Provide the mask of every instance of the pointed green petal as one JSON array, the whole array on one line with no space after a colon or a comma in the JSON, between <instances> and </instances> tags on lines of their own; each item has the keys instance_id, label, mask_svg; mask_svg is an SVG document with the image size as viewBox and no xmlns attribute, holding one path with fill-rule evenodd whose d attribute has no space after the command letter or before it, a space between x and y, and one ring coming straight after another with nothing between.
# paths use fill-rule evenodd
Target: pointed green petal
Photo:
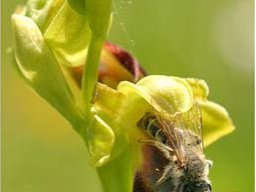
<instances>
[{"instance_id":1,"label":"pointed green petal","mask_svg":"<svg viewBox=\"0 0 256 192\"><path fill-rule=\"evenodd\" d=\"M209 145L220 138L232 132L235 128L230 118L228 113L225 109L225 108L220 105L213 102L207 101L198 101L202 111L203 129L204 146L208 146Z\"/></svg>"},{"instance_id":2,"label":"pointed green petal","mask_svg":"<svg viewBox=\"0 0 256 192\"><path fill-rule=\"evenodd\" d=\"M56 109L68 120L74 125L81 122L82 115L78 109L75 104L76 103L71 92L70 91L61 72L61 70L52 54L49 50L39 29L36 25L33 20L29 18L22 15L12 14L12 23L14 38L14 50L17 67L19 71L28 84L42 97L52 105Z\"/></svg>"}]
</instances>

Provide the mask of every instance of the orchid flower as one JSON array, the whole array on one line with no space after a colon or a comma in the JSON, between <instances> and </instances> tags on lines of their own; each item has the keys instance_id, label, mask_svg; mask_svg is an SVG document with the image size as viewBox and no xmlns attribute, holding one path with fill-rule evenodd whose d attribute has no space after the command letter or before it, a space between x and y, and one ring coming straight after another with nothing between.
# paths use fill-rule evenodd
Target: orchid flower
<instances>
[{"instance_id":1,"label":"orchid flower","mask_svg":"<svg viewBox=\"0 0 256 192\"><path fill-rule=\"evenodd\" d=\"M145 71L140 67L137 60L130 54L118 46L105 42L111 23L111 0L29 0L24 7L19 7L12 16L14 64L20 75L31 88L61 114L82 137L91 156L90 160L97 170L105 192L131 192L135 173L142 162L141 144L137 140L146 136L137 126L137 121L148 111L155 110L164 115L172 115L178 113L185 113L190 110L194 102L198 103L202 112L204 145L206 146L234 130L234 126L225 108L218 104L208 100L209 88L204 80L160 75L146 75Z\"/></svg>"}]
</instances>

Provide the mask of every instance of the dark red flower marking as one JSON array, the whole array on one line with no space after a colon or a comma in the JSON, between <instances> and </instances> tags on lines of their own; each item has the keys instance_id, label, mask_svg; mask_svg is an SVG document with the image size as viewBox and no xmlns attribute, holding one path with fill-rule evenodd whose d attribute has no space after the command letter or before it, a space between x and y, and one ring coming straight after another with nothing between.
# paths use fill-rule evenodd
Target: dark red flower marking
<instances>
[{"instance_id":1,"label":"dark red flower marking","mask_svg":"<svg viewBox=\"0 0 256 192\"><path fill-rule=\"evenodd\" d=\"M106 44L105 42L104 49L105 49L114 55L122 65L124 67L133 75L134 79L135 82L147 75L145 71L139 64L137 60L128 52L122 48L109 42L107 42Z\"/></svg>"},{"instance_id":2,"label":"dark red flower marking","mask_svg":"<svg viewBox=\"0 0 256 192\"><path fill-rule=\"evenodd\" d=\"M116 87L120 81L124 81L124 80L132 82L136 82L143 77L147 75L146 74L145 70L141 67L140 66L138 62L132 55L122 48L109 42L104 45L103 49L108 55L107 57L102 55L101 57L100 64L98 71L98 81L109 86L113 88L117 88ZM81 80L83 72L83 66L78 66L80 67L72 67L70 71L71 74L74 79L81 88ZM114 58L114 60L109 59L109 56L113 58Z\"/></svg>"}]
</instances>

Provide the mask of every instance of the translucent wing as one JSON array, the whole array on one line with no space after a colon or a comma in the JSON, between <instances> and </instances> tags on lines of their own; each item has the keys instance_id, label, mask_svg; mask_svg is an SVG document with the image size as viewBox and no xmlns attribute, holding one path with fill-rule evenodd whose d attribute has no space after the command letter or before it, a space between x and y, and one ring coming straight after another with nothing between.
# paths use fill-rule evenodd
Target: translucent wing
<instances>
[{"instance_id":1,"label":"translucent wing","mask_svg":"<svg viewBox=\"0 0 256 192\"><path fill-rule=\"evenodd\" d=\"M178 114L172 118L169 117L168 119L162 118L160 117L162 116L157 116L158 121L160 125L160 127L167 139L167 143L173 151L177 159L177 162L181 165L179 166L183 166L185 162L185 151L183 142L183 138L182 134L179 129L176 128L177 120L179 120L179 114Z\"/></svg>"},{"instance_id":2,"label":"translucent wing","mask_svg":"<svg viewBox=\"0 0 256 192\"><path fill-rule=\"evenodd\" d=\"M195 102L192 108L186 113L182 114L179 120L179 125L176 125L183 131L183 135L184 145L187 147L192 147L196 150L203 151L202 129L202 118L200 106Z\"/></svg>"},{"instance_id":3,"label":"translucent wing","mask_svg":"<svg viewBox=\"0 0 256 192\"><path fill-rule=\"evenodd\" d=\"M160 114L156 115L158 121L160 125L160 129L162 130L166 137L168 142L167 143L173 150L175 155L176 155L178 163L182 166L185 164L185 160L186 152L189 148L190 151L193 150L203 151L202 138L202 124L201 111L199 106L196 102L191 109L191 110L185 113L178 113L173 116L174 117L163 118Z\"/></svg>"}]
</instances>

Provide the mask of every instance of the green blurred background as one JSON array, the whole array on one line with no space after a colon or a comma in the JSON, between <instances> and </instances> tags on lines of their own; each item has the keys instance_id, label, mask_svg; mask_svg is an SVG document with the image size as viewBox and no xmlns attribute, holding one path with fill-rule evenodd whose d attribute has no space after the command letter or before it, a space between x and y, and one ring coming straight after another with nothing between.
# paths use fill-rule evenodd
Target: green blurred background
<instances>
[{"instance_id":1,"label":"green blurred background","mask_svg":"<svg viewBox=\"0 0 256 192\"><path fill-rule=\"evenodd\" d=\"M224 105L230 113L236 127L235 132L213 144L206 149L207 156L215 162L210 175L213 184L214 192L252 192L254 188L254 54L253 20L254 6L253 0L161 0L157 1L149 0L115 0L113 26L109 39L125 47L135 55L143 66L151 74L160 74L202 78L207 81L210 88L210 99ZM20 0L2 0L2 7L2 111L2 192L99 192L101 188L95 171L91 168L83 141L71 128L65 120L18 78L11 65L11 60L8 52L11 42L10 16L16 5L25 2Z\"/></svg>"}]
</instances>

